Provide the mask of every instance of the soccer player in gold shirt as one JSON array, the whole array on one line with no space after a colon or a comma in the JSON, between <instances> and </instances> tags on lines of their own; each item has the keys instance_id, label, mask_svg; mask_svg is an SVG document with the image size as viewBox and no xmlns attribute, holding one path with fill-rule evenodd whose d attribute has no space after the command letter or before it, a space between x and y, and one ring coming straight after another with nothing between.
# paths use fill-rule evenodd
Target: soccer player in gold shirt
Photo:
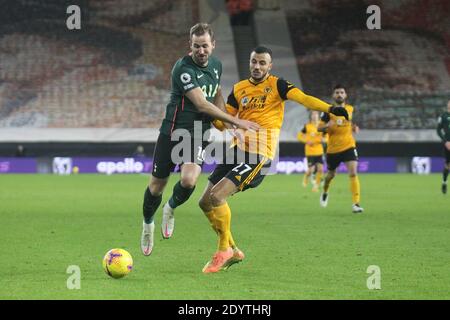
<instances>
[{"instance_id":1,"label":"soccer player in gold shirt","mask_svg":"<svg viewBox=\"0 0 450 320\"><path fill-rule=\"evenodd\" d=\"M363 209L360 205L360 186L359 179L357 175L358 155L355 140L353 136L353 132L357 133L360 129L352 122L354 107L346 103L347 95L345 88L341 85L336 85L333 90L333 95L334 105L339 108L347 111L348 115L348 119L328 113L324 113L321 119L324 124L319 127L319 131L328 133L329 138L326 155L328 172L326 176L322 193L320 197L320 203L322 207L327 207L329 196L328 194L331 182L336 174L336 170L341 162L343 161L349 173L350 183L350 188L352 195L352 211L355 213L362 213Z\"/></svg>"},{"instance_id":2,"label":"soccer player in gold shirt","mask_svg":"<svg viewBox=\"0 0 450 320\"><path fill-rule=\"evenodd\" d=\"M317 131L320 121L320 115L318 111L312 111L310 114L310 120L297 135L299 141L305 144L304 151L305 149L305 155L307 159L308 168L304 176L302 185L306 187L309 179L315 171L315 177L312 190L314 192L318 192L323 173L323 158L324 150L323 145L326 141L326 134Z\"/></svg>"},{"instance_id":3,"label":"soccer player in gold shirt","mask_svg":"<svg viewBox=\"0 0 450 320\"><path fill-rule=\"evenodd\" d=\"M226 199L237 192L257 187L262 181L264 177L264 171L270 167L271 161L275 155L284 113L284 100L292 100L310 109L326 112L347 118L348 114L346 110L328 104L314 97L307 95L290 83L269 73L272 67L272 51L265 47L257 47L251 52L250 61L250 78L239 82L234 85L231 93L228 98L226 108L229 113L243 119L257 123L261 127L256 131L238 129L236 134L240 139L235 139L223 163L219 163L209 178L209 182L200 200L199 205L208 219L213 229L218 235L218 248L212 259L203 268L203 273L212 273L226 269L231 265L244 259L244 253L238 249L231 234L231 211ZM221 128L220 122L215 121L215 126Z\"/></svg>"}]
</instances>

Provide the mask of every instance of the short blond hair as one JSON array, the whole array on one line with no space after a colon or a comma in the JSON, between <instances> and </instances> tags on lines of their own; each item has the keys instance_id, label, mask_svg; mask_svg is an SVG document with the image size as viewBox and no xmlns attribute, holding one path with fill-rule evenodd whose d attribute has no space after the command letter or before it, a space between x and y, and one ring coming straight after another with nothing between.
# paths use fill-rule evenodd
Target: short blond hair
<instances>
[{"instance_id":1,"label":"short blond hair","mask_svg":"<svg viewBox=\"0 0 450 320\"><path fill-rule=\"evenodd\" d=\"M211 27L208 23L196 23L190 30L190 39L192 40L193 35L200 36L201 36L207 33L210 35L211 41L215 40L214 39L214 33Z\"/></svg>"}]
</instances>

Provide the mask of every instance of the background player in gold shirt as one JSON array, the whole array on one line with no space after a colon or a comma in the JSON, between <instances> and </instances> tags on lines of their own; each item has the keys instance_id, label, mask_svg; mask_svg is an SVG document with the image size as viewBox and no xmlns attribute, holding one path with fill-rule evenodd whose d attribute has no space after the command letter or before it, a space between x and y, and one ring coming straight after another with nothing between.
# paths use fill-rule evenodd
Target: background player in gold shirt
<instances>
[{"instance_id":1,"label":"background player in gold shirt","mask_svg":"<svg viewBox=\"0 0 450 320\"><path fill-rule=\"evenodd\" d=\"M327 113L324 113L321 119L324 124L319 127L319 131L328 133L329 137L326 157L328 172L325 178L323 191L320 197L320 203L323 208L327 206L329 197L328 193L331 181L336 176L336 170L341 162L344 162L349 174L353 205L351 210L355 213L362 213L363 209L360 205L360 186L359 179L357 175L358 155L355 140L353 136L353 132L357 133L360 129L352 122L353 114L353 107L346 103L347 95L344 86L340 85L335 85L333 92L334 106L347 110L348 114L348 119Z\"/></svg>"},{"instance_id":2,"label":"background player in gold shirt","mask_svg":"<svg viewBox=\"0 0 450 320\"><path fill-rule=\"evenodd\" d=\"M345 109L330 105L312 96L307 95L290 83L269 73L272 67L272 51L265 47L257 47L252 52L250 58L250 78L235 84L228 98L226 108L229 113L243 119L257 123L261 127L257 131L243 130L239 129L237 134L243 138L234 140L234 146L230 149L223 162L217 166L209 178L209 182L200 200L199 204L219 238L217 251L203 269L203 273L213 273L227 268L234 263L242 261L244 257L243 252L238 249L231 234L231 210L227 202L228 197L238 192L257 187L264 178L263 169L268 169L275 155L284 114L284 101L288 99L299 103L310 109L326 112L348 118L348 114ZM220 128L216 120L215 125Z\"/></svg>"},{"instance_id":3,"label":"background player in gold shirt","mask_svg":"<svg viewBox=\"0 0 450 320\"><path fill-rule=\"evenodd\" d=\"M315 177L312 190L314 192L318 192L323 173L323 158L324 150L323 145L326 141L326 134L322 133L317 130L320 122L320 115L318 111L312 111L310 114L310 120L297 135L298 140L305 144L305 155L307 159L308 168L303 178L303 186L306 187L309 179L315 171Z\"/></svg>"}]
</instances>

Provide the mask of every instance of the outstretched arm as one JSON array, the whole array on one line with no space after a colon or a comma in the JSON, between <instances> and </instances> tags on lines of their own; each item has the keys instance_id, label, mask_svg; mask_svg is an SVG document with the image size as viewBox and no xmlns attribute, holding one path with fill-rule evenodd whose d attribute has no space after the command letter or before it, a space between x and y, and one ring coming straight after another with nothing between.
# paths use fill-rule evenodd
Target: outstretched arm
<instances>
[{"instance_id":1,"label":"outstretched arm","mask_svg":"<svg viewBox=\"0 0 450 320\"><path fill-rule=\"evenodd\" d=\"M247 130L259 130L259 125L250 121L239 119L232 116L228 114L221 110L213 104L209 102L205 99L204 95L201 89L197 87L191 90L186 93L186 97L194 104L199 111L207 114L211 116L212 118L228 122L235 125L240 128Z\"/></svg>"},{"instance_id":2,"label":"outstretched arm","mask_svg":"<svg viewBox=\"0 0 450 320\"><path fill-rule=\"evenodd\" d=\"M437 133L440 138L444 143L445 141L445 134L443 124L442 118L441 115L438 119Z\"/></svg>"},{"instance_id":3,"label":"outstretched arm","mask_svg":"<svg viewBox=\"0 0 450 320\"><path fill-rule=\"evenodd\" d=\"M277 88L281 98L284 100L291 100L305 106L306 108L323 112L335 114L337 116L344 116L348 121L348 114L345 108L336 107L325 102L315 97L307 95L299 89L289 82L285 80L280 78L277 82Z\"/></svg>"},{"instance_id":4,"label":"outstretched arm","mask_svg":"<svg viewBox=\"0 0 450 320\"><path fill-rule=\"evenodd\" d=\"M294 88L288 92L287 95L287 99L293 101L294 101L305 106L306 108L323 112L329 112L330 104L326 103L319 99L312 96L307 95L297 88Z\"/></svg>"},{"instance_id":5,"label":"outstretched arm","mask_svg":"<svg viewBox=\"0 0 450 320\"><path fill-rule=\"evenodd\" d=\"M293 88L292 90L288 91L287 96L287 100L291 100L303 105L307 108L313 110L334 114L338 116L344 116L348 121L348 115L347 111L343 108L336 107L325 102L313 96L307 95L298 88Z\"/></svg>"}]
</instances>

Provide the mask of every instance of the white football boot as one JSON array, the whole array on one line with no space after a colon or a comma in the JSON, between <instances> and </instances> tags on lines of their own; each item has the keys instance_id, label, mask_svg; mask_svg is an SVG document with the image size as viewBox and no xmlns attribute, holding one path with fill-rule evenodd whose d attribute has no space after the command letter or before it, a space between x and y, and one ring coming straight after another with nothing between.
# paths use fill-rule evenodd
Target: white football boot
<instances>
[{"instance_id":1,"label":"white football boot","mask_svg":"<svg viewBox=\"0 0 450 320\"><path fill-rule=\"evenodd\" d=\"M164 239L169 239L173 235L175 220L174 213L174 209L170 207L169 203L168 202L164 205L163 209L162 222L161 229L162 235Z\"/></svg>"},{"instance_id":2,"label":"white football boot","mask_svg":"<svg viewBox=\"0 0 450 320\"><path fill-rule=\"evenodd\" d=\"M361 213L365 210L358 204L353 204L352 207L352 212L355 213Z\"/></svg>"},{"instance_id":3,"label":"white football boot","mask_svg":"<svg viewBox=\"0 0 450 320\"><path fill-rule=\"evenodd\" d=\"M145 256L149 256L152 253L154 241L154 229L155 227L154 222L147 224L143 221L143 229L141 239L141 248L142 252Z\"/></svg>"},{"instance_id":4,"label":"white football boot","mask_svg":"<svg viewBox=\"0 0 450 320\"><path fill-rule=\"evenodd\" d=\"M320 196L320 205L323 207L327 207L328 201L328 197L329 199L328 193L326 193L322 192Z\"/></svg>"}]
</instances>

